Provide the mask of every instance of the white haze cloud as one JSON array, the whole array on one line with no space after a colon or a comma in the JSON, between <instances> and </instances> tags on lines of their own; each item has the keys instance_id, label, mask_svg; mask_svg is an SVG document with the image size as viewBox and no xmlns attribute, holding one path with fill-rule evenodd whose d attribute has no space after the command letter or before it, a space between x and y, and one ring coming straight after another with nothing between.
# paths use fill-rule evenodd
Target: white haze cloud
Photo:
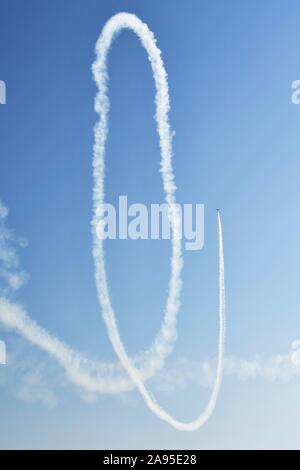
<instances>
[{"instance_id":1,"label":"white haze cloud","mask_svg":"<svg viewBox=\"0 0 300 470\"><path fill-rule=\"evenodd\" d=\"M47 407L53 407L60 401L64 400L66 390L75 394L86 403L91 404L106 395L88 391L84 388L75 386L73 382L64 374L62 369L47 354L39 353L39 350L14 336L6 335L7 347L9 353L7 366L1 369L0 380L0 386L4 386L9 389L10 393L20 399L27 402L39 402ZM169 360L164 369L158 372L151 380L151 387L157 394L169 396L192 388L196 391L200 388L210 390L213 386L216 370L216 360L210 357L195 359L182 357ZM279 354L268 357L260 355L247 358L242 358L232 355L224 357L223 376L242 382L257 380L273 383L289 383L300 378L300 367L293 365L290 354ZM136 403L136 396L131 393L119 393L112 395L117 399L131 406Z\"/></svg>"},{"instance_id":2,"label":"white haze cloud","mask_svg":"<svg viewBox=\"0 0 300 470\"><path fill-rule=\"evenodd\" d=\"M223 372L224 376L234 378L242 382L259 379L269 382L289 382L300 377L300 367L293 364L291 360L291 353L286 354L278 354L273 356L267 357L260 355L250 358L242 358L232 355L224 357ZM172 362L162 371L158 372L152 380L154 388L163 393L171 393L177 390L183 390L196 385L206 388L211 389L213 385L216 371L216 362L213 358L208 358L200 360L193 360L181 357Z\"/></svg>"},{"instance_id":3,"label":"white haze cloud","mask_svg":"<svg viewBox=\"0 0 300 470\"><path fill-rule=\"evenodd\" d=\"M19 262L17 254L17 248L21 246L21 247L26 245L25 240L15 236L13 232L7 228L6 220L8 215L8 208L0 201L0 294L5 295L9 295L20 288L27 281L27 274L19 270Z\"/></svg>"}]
</instances>

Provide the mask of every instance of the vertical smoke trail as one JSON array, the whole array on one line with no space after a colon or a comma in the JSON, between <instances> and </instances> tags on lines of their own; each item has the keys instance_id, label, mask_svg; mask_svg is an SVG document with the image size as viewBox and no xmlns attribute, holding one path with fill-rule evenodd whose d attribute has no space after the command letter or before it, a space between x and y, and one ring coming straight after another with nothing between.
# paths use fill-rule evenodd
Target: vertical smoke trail
<instances>
[{"instance_id":1,"label":"vertical smoke trail","mask_svg":"<svg viewBox=\"0 0 300 470\"><path fill-rule=\"evenodd\" d=\"M184 431L192 431L196 430L205 424L213 412L215 408L220 389L222 377L226 329L225 298L224 263L223 240L221 218L218 210L218 229L219 251L219 328L218 351L217 367L215 380L209 401L204 411L193 421L186 423L178 421L173 418L159 406L152 396L148 392L146 387L140 379L136 370L131 365L127 360L125 366L129 374L136 384L147 405L158 417L167 422L175 428Z\"/></svg>"},{"instance_id":2,"label":"vertical smoke trail","mask_svg":"<svg viewBox=\"0 0 300 470\"><path fill-rule=\"evenodd\" d=\"M120 336L114 311L111 303L106 276L103 242L97 238L96 229L101 223L101 208L104 201L104 166L105 146L108 130L107 124L109 108L109 100L107 94L107 55L115 35L125 28L131 29L138 37L146 50L152 67L156 89L156 118L161 150L161 169L166 201L169 206L170 221L172 226L172 244L171 277L169 285L169 292L162 329L154 345L157 360L163 360L172 348L172 344L176 338L176 320L179 307L179 299L181 288L181 281L180 277L182 265L181 244L179 233L180 220L176 207L174 176L172 165L172 147L170 126L168 121L169 99L167 77L153 34L134 14L121 13L112 17L105 25L96 46L97 57L93 67L94 77L99 90L95 102L95 110L100 114L100 120L95 129L94 160L94 216L92 224L93 228L94 244L93 250L95 265L95 274L99 300L103 310L103 317L111 343L121 363L139 390L146 404L153 413L179 430L192 431L203 425L214 410L221 382L223 353L225 336L225 298L223 248L221 220L218 212L219 252L219 288L220 292L219 305L220 324L218 362L216 378L211 397L205 410L197 419L189 423L184 423L177 421L161 408L147 390L137 370L133 365L127 353Z\"/></svg>"}]
</instances>

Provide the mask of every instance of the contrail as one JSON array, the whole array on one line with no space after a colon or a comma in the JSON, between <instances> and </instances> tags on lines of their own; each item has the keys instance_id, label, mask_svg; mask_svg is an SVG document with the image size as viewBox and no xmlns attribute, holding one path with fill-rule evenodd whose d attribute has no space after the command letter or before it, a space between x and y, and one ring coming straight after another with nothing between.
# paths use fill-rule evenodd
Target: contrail
<instances>
[{"instance_id":1,"label":"contrail","mask_svg":"<svg viewBox=\"0 0 300 470\"><path fill-rule=\"evenodd\" d=\"M95 110L100 114L100 119L95 128L94 161L94 214L93 223L95 274L99 300L102 307L103 317L111 343L121 363L137 387L150 410L160 418L179 430L192 431L203 425L214 410L221 382L223 354L225 337L225 301L223 245L221 219L218 211L219 255L219 310L220 322L218 363L215 384L208 404L203 413L195 420L189 423L183 423L176 420L160 407L148 391L127 353L120 336L114 311L111 302L107 284L103 245L103 241L98 239L96 233L96 227L101 224L100 209L104 201L104 167L105 145L108 132L108 122L109 102L107 91L107 55L114 38L122 29L130 29L137 35L148 54L154 76L156 91L156 119L161 151L161 170L166 201L169 206L170 221L172 226L172 244L171 277L169 285L169 292L162 329L154 344L159 356L165 357L169 352L176 337L176 320L179 307L179 299L181 287L180 275L182 266L181 245L179 231L180 221L176 206L174 175L172 167L172 137L168 118L169 102L167 75L153 34L143 22L133 14L119 13L111 18L105 25L96 45L97 58L93 66L94 77L99 90L95 100Z\"/></svg>"},{"instance_id":2,"label":"contrail","mask_svg":"<svg viewBox=\"0 0 300 470\"><path fill-rule=\"evenodd\" d=\"M159 406L145 387L144 382L163 366L166 357L171 352L177 336L176 326L178 310L180 306L182 258L180 230L180 215L176 204L174 176L172 165L172 136L168 119L169 99L167 76L153 33L133 14L121 13L112 17L105 25L96 45L97 58L93 65L94 78L99 89L95 101L95 109L101 118L95 127L95 135L93 169L94 180L93 197L94 213L92 222L93 242L93 254L95 265L95 277L98 295L107 331L114 349L122 365L127 372L130 379L114 377L116 371L121 372L116 365L95 362L88 359L82 354L69 347L42 328L29 317L21 306L14 304L4 297L0 298L0 320L9 327L14 329L30 341L46 351L64 367L70 380L88 390L114 393L127 390L136 385L150 410L164 420L179 430L195 430L204 424L214 410L220 388L225 337L225 301L223 245L221 219L218 211L219 259L219 345L216 377L210 399L203 413L191 423L182 423L174 419ZM137 35L147 52L154 76L156 91L156 119L161 151L161 169L165 198L169 208L169 214L172 236L171 272L167 299L161 328L152 346L142 355L134 359L130 359L120 337L114 312L111 303L106 275L103 241L97 237L97 227L101 222L100 210L104 201L104 189L105 147L108 129L109 100L107 94L107 56L114 37L124 28L130 29Z\"/></svg>"},{"instance_id":3,"label":"contrail","mask_svg":"<svg viewBox=\"0 0 300 470\"><path fill-rule=\"evenodd\" d=\"M95 136L93 165L94 185L93 197L94 213L92 224L92 228L94 243L93 252L95 267L95 277L99 301L102 307L102 312L109 336L112 342L120 342L116 320L110 298L106 275L103 241L97 237L97 228L101 223L101 211L104 201L105 147L108 131L108 115L109 111L107 59L108 53L113 40L120 31L125 28L130 29L137 35L148 54L155 82L156 94L155 98L156 106L156 119L161 151L161 161L160 165L166 202L169 208L169 215L172 234L171 272L167 299L161 328L150 350L151 363L156 370L162 367L165 358L171 352L177 336L176 328L177 314L180 306L182 258L182 252L180 232L180 214L176 204L174 176L172 165L172 135L168 118L168 112L170 107L167 77L160 51L157 47L153 33L149 30L147 25L141 22L135 15L126 13L119 13L107 21L96 44L96 60L92 67L95 81L98 87L98 92L95 99L95 110L100 114L100 119L94 130Z\"/></svg>"},{"instance_id":4,"label":"contrail","mask_svg":"<svg viewBox=\"0 0 300 470\"><path fill-rule=\"evenodd\" d=\"M29 317L22 306L15 303L4 297L0 297L0 321L9 328L15 331L33 344L39 347L46 352L58 362L65 370L69 380L76 385L90 392L109 393L119 393L128 391L134 388L134 385L130 379L125 377L121 369L118 364L93 361L89 359L82 353L70 347L38 325L36 322ZM140 372L143 381L148 379L156 372L151 368L147 369L147 363L140 357L133 359L133 361Z\"/></svg>"},{"instance_id":5,"label":"contrail","mask_svg":"<svg viewBox=\"0 0 300 470\"><path fill-rule=\"evenodd\" d=\"M7 226L6 220L9 212L7 207L0 201L0 321L10 328L14 329L25 338L45 351L57 360L67 373L69 380L89 391L105 393L118 393L128 391L136 387L124 371L120 363L108 363L90 360L81 353L70 347L49 333L30 318L23 306L17 304L9 299L14 292L21 287L27 277L25 273L19 270L19 263L17 248L26 244L25 240L16 236ZM158 369L164 366L164 357L158 357L158 353L151 348L143 353L136 356L132 359L142 378L145 381L152 377Z\"/></svg>"}]
</instances>

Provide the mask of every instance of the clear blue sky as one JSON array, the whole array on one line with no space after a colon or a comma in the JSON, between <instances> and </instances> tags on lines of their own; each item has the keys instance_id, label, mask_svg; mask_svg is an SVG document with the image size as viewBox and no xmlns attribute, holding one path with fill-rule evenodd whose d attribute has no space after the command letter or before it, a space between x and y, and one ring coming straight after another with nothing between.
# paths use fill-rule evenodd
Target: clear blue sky
<instances>
[{"instance_id":1,"label":"clear blue sky","mask_svg":"<svg viewBox=\"0 0 300 470\"><path fill-rule=\"evenodd\" d=\"M93 126L97 118L92 105L96 89L90 69L94 58L94 45L107 18L120 11L133 12L143 20L155 34L168 73L171 99L170 123L176 132L174 140L174 162L179 202L205 203L205 246L200 252L185 252L183 300L175 356L195 360L216 354L217 332L217 233L215 207L223 209L228 322L227 353L241 358L268 357L288 353L291 341L300 337L300 247L299 194L300 107L291 103L291 82L300 78L300 6L298 0L228 1L171 0L157 1L2 0L0 6L0 79L7 83L7 104L0 107L0 197L10 209L9 225L28 240L28 247L21 252L21 266L31 277L17 297L36 321L69 344L95 358L112 361L116 359L105 333L94 285L90 227L91 211ZM53 381L64 381L62 372L51 360L13 335L0 332L0 338L6 339L10 357L20 347L28 357L26 372L30 371L31 357L42 369L45 386L55 390L56 404L50 407L37 400L20 399L20 380L9 372L10 364L0 367L0 448L241 448L299 447L300 403L300 378L274 382L260 378L242 381L235 377L225 377L216 411L206 426L194 433L182 434L152 416L136 392L119 397L104 395L88 404L71 385L53 386ZM136 37L129 31L121 33L109 57L111 112L107 159L107 200L112 202L123 193L133 202L161 202L163 196L158 168L160 158L154 120L154 86L148 60ZM141 242L119 241L107 245L108 276L111 282L111 293L122 335L131 355L147 348L160 326L167 288L170 248L168 242ZM168 393L156 393L159 400L179 419L193 419L205 404L209 392L195 383Z\"/></svg>"}]
</instances>

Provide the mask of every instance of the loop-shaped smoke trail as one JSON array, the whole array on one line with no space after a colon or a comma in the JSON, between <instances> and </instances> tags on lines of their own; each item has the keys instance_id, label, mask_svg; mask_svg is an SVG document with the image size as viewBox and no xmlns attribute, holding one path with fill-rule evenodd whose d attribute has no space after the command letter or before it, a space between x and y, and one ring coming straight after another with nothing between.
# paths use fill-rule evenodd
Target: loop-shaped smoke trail
<instances>
[{"instance_id":1,"label":"loop-shaped smoke trail","mask_svg":"<svg viewBox=\"0 0 300 470\"><path fill-rule=\"evenodd\" d=\"M115 315L110 298L106 276L105 261L103 246L103 241L97 238L96 229L101 222L100 209L104 201L104 187L105 145L108 132L108 122L109 102L107 91L107 55L115 35L125 28L131 29L138 37L146 50L152 67L156 90L156 118L161 150L161 170L166 201L169 206L170 221L172 228L172 247L171 276L168 296L162 328L154 344L154 355L160 362L168 354L176 337L176 320L179 307L179 301L181 286L180 272L182 267L181 246L181 241L178 233L180 222L176 206L174 175L172 167L172 139L168 117L169 105L169 98L167 76L153 33L134 14L120 13L111 18L105 25L96 45L97 58L93 65L94 77L99 90L95 100L95 108L101 117L95 128L94 161L94 216L92 224L93 228L94 244L93 252L95 265L95 276L99 299L108 334L114 349L121 363L139 390L145 402L151 411L177 429L182 430L194 430L203 425L214 409L221 382L223 353L225 337L225 299L223 249L221 219L218 211L219 255L219 279L220 301L219 310L220 322L218 363L215 383L207 406L202 414L195 420L189 423L183 423L176 420L160 407L148 391L127 353L120 336Z\"/></svg>"},{"instance_id":2,"label":"loop-shaped smoke trail","mask_svg":"<svg viewBox=\"0 0 300 470\"><path fill-rule=\"evenodd\" d=\"M147 26L134 15L126 13L121 13L111 18L104 27L96 46L97 59L93 65L94 76L99 89L95 102L95 108L101 117L95 128L95 138L93 168L94 172L94 215L92 223L94 239L93 253L95 262L95 276L99 299L102 307L105 324L114 349L121 363L129 376L128 380L122 376L116 377L115 372L120 373L117 365L91 361L82 354L74 350L42 328L28 316L22 307L13 303L4 297L0 297L0 321L20 334L55 358L65 369L71 381L89 391L116 393L128 390L135 384L152 412L179 430L195 430L204 424L214 410L221 383L225 336L225 301L223 245L221 219L218 211L219 261L219 336L217 368L215 381L209 401L203 413L195 420L189 423L182 423L173 418L157 404L145 387L144 382L163 366L165 358L171 351L176 338L176 319L180 304L182 258L181 253L181 240L179 234L180 220L176 205L174 177L172 166L172 139L168 120L169 100L167 77L154 37ZM156 90L156 118L161 150L161 169L166 199L169 206L169 212L172 231L172 247L171 274L167 301L161 329L151 348L142 355L132 360L128 356L119 334L116 319L111 304L106 277L103 242L97 239L96 228L99 221L98 208L104 201L104 167L105 145L108 130L107 123L109 104L107 93L107 74L106 61L108 52L114 36L125 27L135 32L147 51L154 75ZM2 218L6 216L2 210Z\"/></svg>"},{"instance_id":3,"label":"loop-shaped smoke trail","mask_svg":"<svg viewBox=\"0 0 300 470\"><path fill-rule=\"evenodd\" d=\"M156 105L156 119L161 151L161 171L165 196L169 209L169 215L172 232L172 243L171 274L167 299L162 326L152 346L144 355L144 368L152 373L161 368L167 355L171 352L177 336L176 327L177 314L180 306L182 257L180 230L180 218L178 206L176 205L174 175L172 167L172 135L168 119L169 99L167 76L161 57L161 52L157 47L153 33L134 14L120 13L111 18L105 25L96 45L97 58L92 67L98 90L95 100L95 110L100 114L100 119L95 128L94 157L93 161L94 189L93 193L94 213L92 224L94 243L93 252L95 267L95 277L99 300L102 307L103 315L111 341L120 340L117 330L117 326L110 298L106 274L103 241L97 237L97 228L101 223L101 209L104 199L105 149L105 145L108 132L108 120L109 104L107 80L107 56L113 40L119 31L125 28L129 28L136 33L147 52L152 69L155 83L156 93L155 101Z\"/></svg>"}]
</instances>

